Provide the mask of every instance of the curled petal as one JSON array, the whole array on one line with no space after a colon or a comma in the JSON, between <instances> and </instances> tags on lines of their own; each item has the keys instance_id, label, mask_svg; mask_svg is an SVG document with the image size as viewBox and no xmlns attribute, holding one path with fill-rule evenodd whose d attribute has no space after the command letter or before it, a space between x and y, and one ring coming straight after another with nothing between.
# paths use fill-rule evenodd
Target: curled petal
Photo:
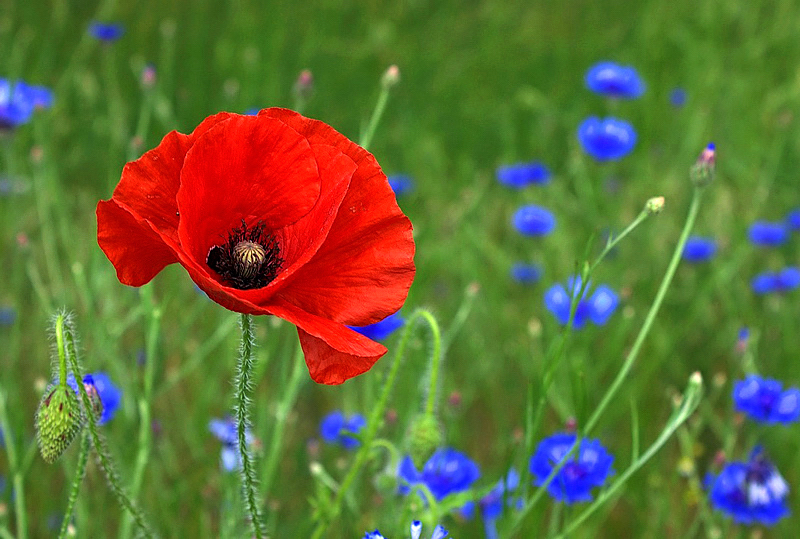
<instances>
[{"instance_id":1,"label":"curled petal","mask_svg":"<svg viewBox=\"0 0 800 539\"><path fill-rule=\"evenodd\" d=\"M361 335L345 326L303 311L295 306L285 304L270 306L271 313L296 325L310 374L313 380L319 383L332 385L339 384L370 369L378 359L386 353L386 347Z\"/></svg>"}]
</instances>

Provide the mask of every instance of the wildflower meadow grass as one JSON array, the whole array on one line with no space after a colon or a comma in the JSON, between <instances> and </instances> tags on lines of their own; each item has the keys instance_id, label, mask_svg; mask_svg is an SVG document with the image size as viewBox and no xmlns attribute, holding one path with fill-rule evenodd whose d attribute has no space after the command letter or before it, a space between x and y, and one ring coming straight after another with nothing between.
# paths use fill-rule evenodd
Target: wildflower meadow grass
<instances>
[{"instance_id":1,"label":"wildflower meadow grass","mask_svg":"<svg viewBox=\"0 0 800 539\"><path fill-rule=\"evenodd\" d=\"M3 280L0 296L0 537L274 537L278 538L791 537L800 517L800 330L800 196L797 185L800 166L800 7L791 2L432 2L140 2L10 1L0 7L0 228Z\"/></svg>"}]
</instances>

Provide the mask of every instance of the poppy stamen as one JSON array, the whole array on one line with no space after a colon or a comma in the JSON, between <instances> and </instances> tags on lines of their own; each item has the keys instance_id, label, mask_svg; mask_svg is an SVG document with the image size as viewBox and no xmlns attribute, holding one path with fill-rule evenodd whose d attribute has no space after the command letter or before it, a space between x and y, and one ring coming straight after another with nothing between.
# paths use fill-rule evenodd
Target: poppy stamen
<instances>
[{"instance_id":1,"label":"poppy stamen","mask_svg":"<svg viewBox=\"0 0 800 539\"><path fill-rule=\"evenodd\" d=\"M207 263L209 267L220 275L225 283L235 288L244 290L264 287L274 280L283 262L280 253L279 245L273 236L264 232L265 225L261 222L249 229L243 220L241 227L235 228L228 233L228 239L223 244L214 246L210 249L207 258Z\"/></svg>"}]
</instances>

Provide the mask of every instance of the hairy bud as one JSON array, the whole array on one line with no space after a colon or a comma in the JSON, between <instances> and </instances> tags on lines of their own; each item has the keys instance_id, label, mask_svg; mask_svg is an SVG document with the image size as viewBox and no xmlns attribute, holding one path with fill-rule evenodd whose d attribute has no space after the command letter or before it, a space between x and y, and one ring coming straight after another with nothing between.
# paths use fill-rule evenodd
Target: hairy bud
<instances>
[{"instance_id":1,"label":"hairy bud","mask_svg":"<svg viewBox=\"0 0 800 539\"><path fill-rule=\"evenodd\" d=\"M39 448L42 456L46 462L51 463L58 459L65 451L82 428L84 417L77 397L73 389L68 386L51 385L45 392L36 414L35 423Z\"/></svg>"}]
</instances>

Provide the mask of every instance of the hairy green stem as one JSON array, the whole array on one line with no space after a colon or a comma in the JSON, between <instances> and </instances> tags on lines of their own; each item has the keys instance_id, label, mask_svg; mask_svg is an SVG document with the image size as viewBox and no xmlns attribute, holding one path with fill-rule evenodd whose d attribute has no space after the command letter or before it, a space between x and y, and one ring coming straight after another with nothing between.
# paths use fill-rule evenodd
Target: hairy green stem
<instances>
[{"instance_id":1,"label":"hairy green stem","mask_svg":"<svg viewBox=\"0 0 800 539\"><path fill-rule=\"evenodd\" d=\"M254 536L259 539L264 537L263 525L261 521L255 485L256 481L252 461L247 442L246 432L249 425L248 408L254 363L252 350L254 343L254 335L251 315L242 314L240 320L242 336L240 352L235 383L236 391L235 406L234 410L237 426L238 449L241 461L241 477L244 494Z\"/></svg>"},{"instance_id":2,"label":"hairy green stem","mask_svg":"<svg viewBox=\"0 0 800 539\"><path fill-rule=\"evenodd\" d=\"M84 432L82 438L75 474L71 487L66 508L65 507L64 516L58 537L61 539L67 537L68 530L74 508L82 481L87 467L90 448L90 433Z\"/></svg>"},{"instance_id":3,"label":"hairy green stem","mask_svg":"<svg viewBox=\"0 0 800 539\"><path fill-rule=\"evenodd\" d=\"M439 326L436 320L430 312L424 311L418 311L420 316L426 320L429 326L433 343L433 347L430 365L429 391L426 399L425 414L430 417L433 417L435 409L438 391L438 378L441 362L441 334Z\"/></svg>"},{"instance_id":4,"label":"hairy green stem","mask_svg":"<svg viewBox=\"0 0 800 539\"><path fill-rule=\"evenodd\" d=\"M128 496L120 484L120 479L115 469L107 447L97 428L97 419L94 413L94 407L83 382L83 374L78 360L73 331L65 317L60 315L56 322L56 326L62 326L66 353L71 368L76 380L78 389L87 418L86 422L101 466L112 490L121 506L130 513L146 537L154 537L153 533L140 510Z\"/></svg>"},{"instance_id":5,"label":"hairy green stem","mask_svg":"<svg viewBox=\"0 0 800 539\"><path fill-rule=\"evenodd\" d=\"M0 424L5 437L5 447L8 457L9 467L9 471L13 477L14 493L14 501L17 531L17 539L27 539L27 520L25 504L25 495L22 471L18 459L16 442L12 434L11 426L8 417L5 391L0 389Z\"/></svg>"},{"instance_id":6,"label":"hairy green stem","mask_svg":"<svg viewBox=\"0 0 800 539\"><path fill-rule=\"evenodd\" d=\"M392 389L411 335L411 331L416 321L421 318L425 319L431 325L431 330L438 335L438 325L430 312L423 309L416 309L408 319L394 355L393 362L376 405L373 409L363 436L361 445L349 470L337 492L330 509L323 514L320 521L312 534L312 539L318 539L324 536L331 521L339 515L343 501L358 475L361 469L367 461L378 429L381 424Z\"/></svg>"},{"instance_id":7,"label":"hairy green stem","mask_svg":"<svg viewBox=\"0 0 800 539\"><path fill-rule=\"evenodd\" d=\"M652 326L656 316L665 297L681 259L684 247L694 225L698 212L703 191L703 187L695 186L692 199L687 217L677 245L655 298L648 312L642 327L633 344L619 372L595 410L581 430L583 435L587 436L596 425L605 409L614 397L628 375Z\"/></svg>"},{"instance_id":8,"label":"hairy green stem","mask_svg":"<svg viewBox=\"0 0 800 539\"><path fill-rule=\"evenodd\" d=\"M67 386L67 363L64 342L64 336L63 332L64 320L65 315L60 312L57 316L55 332L59 366L59 387L63 388Z\"/></svg>"}]
</instances>

